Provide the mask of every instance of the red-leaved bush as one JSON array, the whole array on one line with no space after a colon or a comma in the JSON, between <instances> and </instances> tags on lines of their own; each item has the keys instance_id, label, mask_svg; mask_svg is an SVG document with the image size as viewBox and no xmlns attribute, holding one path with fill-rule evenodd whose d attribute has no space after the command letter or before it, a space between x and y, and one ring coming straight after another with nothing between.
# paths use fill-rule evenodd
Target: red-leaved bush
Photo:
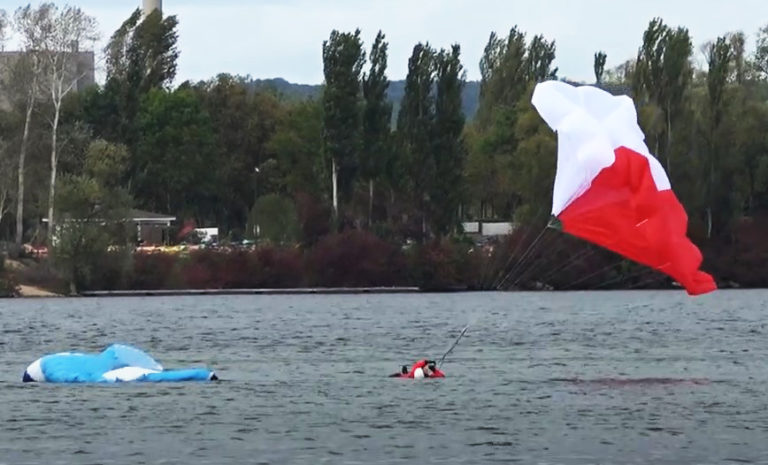
<instances>
[{"instance_id":1,"label":"red-leaved bush","mask_svg":"<svg viewBox=\"0 0 768 465\"><path fill-rule=\"evenodd\" d=\"M357 230L348 230L338 234L324 236L310 251L307 261L310 285L324 287L359 287L392 286L407 284L408 280L404 256L398 247L383 240L370 232Z\"/></svg>"},{"instance_id":2,"label":"red-leaved bush","mask_svg":"<svg viewBox=\"0 0 768 465\"><path fill-rule=\"evenodd\" d=\"M180 283L177 264L179 260L177 256L163 253L135 253L133 256L133 270L131 274L130 285L131 289L149 290L160 289L171 289L179 287Z\"/></svg>"},{"instance_id":3,"label":"red-leaved bush","mask_svg":"<svg viewBox=\"0 0 768 465\"><path fill-rule=\"evenodd\" d=\"M454 243L449 240L435 240L428 243L413 247L409 254L408 264L415 284L426 290L442 290L465 287L467 279L466 263L470 260L469 251L467 245Z\"/></svg>"}]
</instances>

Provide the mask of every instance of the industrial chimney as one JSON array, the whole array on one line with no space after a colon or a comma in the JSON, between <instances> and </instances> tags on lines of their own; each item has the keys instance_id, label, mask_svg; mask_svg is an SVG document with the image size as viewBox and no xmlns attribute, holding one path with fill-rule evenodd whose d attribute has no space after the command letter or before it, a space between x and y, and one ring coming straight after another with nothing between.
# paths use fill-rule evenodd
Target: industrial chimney
<instances>
[{"instance_id":1,"label":"industrial chimney","mask_svg":"<svg viewBox=\"0 0 768 465\"><path fill-rule=\"evenodd\" d=\"M143 13L145 17L151 13L156 9L162 12L162 0L143 0Z\"/></svg>"}]
</instances>

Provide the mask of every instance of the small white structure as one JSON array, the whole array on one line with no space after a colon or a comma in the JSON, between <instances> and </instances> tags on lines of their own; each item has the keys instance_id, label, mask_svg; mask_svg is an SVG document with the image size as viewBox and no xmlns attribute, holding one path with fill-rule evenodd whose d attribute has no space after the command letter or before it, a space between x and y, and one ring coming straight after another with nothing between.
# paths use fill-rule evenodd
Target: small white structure
<instances>
[{"instance_id":1,"label":"small white structure","mask_svg":"<svg viewBox=\"0 0 768 465\"><path fill-rule=\"evenodd\" d=\"M510 222L493 222L476 221L472 222L467 222L461 223L466 234L470 234L484 236L501 236L510 234L515 230L515 225Z\"/></svg>"},{"instance_id":2,"label":"small white structure","mask_svg":"<svg viewBox=\"0 0 768 465\"><path fill-rule=\"evenodd\" d=\"M218 227L212 228L197 228L194 230L195 234L199 237L202 243L207 243L218 242L219 232Z\"/></svg>"}]
</instances>

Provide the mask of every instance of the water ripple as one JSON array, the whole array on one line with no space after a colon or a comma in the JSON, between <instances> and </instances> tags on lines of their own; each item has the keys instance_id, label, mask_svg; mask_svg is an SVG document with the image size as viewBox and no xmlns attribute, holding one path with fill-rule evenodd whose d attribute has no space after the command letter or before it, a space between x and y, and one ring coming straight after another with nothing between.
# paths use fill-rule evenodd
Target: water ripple
<instances>
[{"instance_id":1,"label":"water ripple","mask_svg":"<svg viewBox=\"0 0 768 465\"><path fill-rule=\"evenodd\" d=\"M680 292L484 293L480 294L142 297L138 298L15 300L0 301L0 404L0 464L225 463L403 463L415 460L428 463L665 464L767 463L768 377L763 305L768 299L767 291L722 291L693 300ZM209 365L223 380L212 384L93 386L24 385L18 381L25 366L44 353L71 349L97 351L117 340L142 346L167 366ZM439 358L466 324L471 329L444 365L448 378L418 382L384 377L404 364L425 356Z\"/></svg>"}]
</instances>

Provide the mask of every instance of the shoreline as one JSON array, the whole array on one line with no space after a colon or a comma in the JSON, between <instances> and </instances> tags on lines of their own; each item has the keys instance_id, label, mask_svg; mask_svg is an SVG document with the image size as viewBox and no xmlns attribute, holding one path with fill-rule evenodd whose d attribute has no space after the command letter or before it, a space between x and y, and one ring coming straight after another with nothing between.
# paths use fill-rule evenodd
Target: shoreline
<instances>
[{"instance_id":1,"label":"shoreline","mask_svg":"<svg viewBox=\"0 0 768 465\"><path fill-rule=\"evenodd\" d=\"M64 297L64 295L59 294L52 292L40 287L30 285L20 284L18 286L19 295L15 298L41 298L60 297Z\"/></svg>"},{"instance_id":2,"label":"shoreline","mask_svg":"<svg viewBox=\"0 0 768 465\"><path fill-rule=\"evenodd\" d=\"M103 291L82 291L76 297L122 297L145 296L174 296L197 295L289 295L312 294L362 294L366 293L377 294L388 294L419 293L428 292L416 287L337 287L333 288L258 288L236 289L184 289L162 290L125 290Z\"/></svg>"},{"instance_id":3,"label":"shoreline","mask_svg":"<svg viewBox=\"0 0 768 465\"><path fill-rule=\"evenodd\" d=\"M629 291L682 292L675 288L653 289L618 289L592 290L584 289L543 291L539 290L501 290L456 288L450 289L423 289L416 287L364 287L304 288L265 288L243 289L202 289L126 290L98 291L83 291L74 295L54 293L38 287L26 285L19 285L19 295L10 298L23 299L61 298L126 297L200 296L205 295L337 295L346 294L350 295L361 294L416 294L474 292L554 292L614 292ZM750 290L767 288L742 288L722 287L717 290Z\"/></svg>"}]
</instances>

